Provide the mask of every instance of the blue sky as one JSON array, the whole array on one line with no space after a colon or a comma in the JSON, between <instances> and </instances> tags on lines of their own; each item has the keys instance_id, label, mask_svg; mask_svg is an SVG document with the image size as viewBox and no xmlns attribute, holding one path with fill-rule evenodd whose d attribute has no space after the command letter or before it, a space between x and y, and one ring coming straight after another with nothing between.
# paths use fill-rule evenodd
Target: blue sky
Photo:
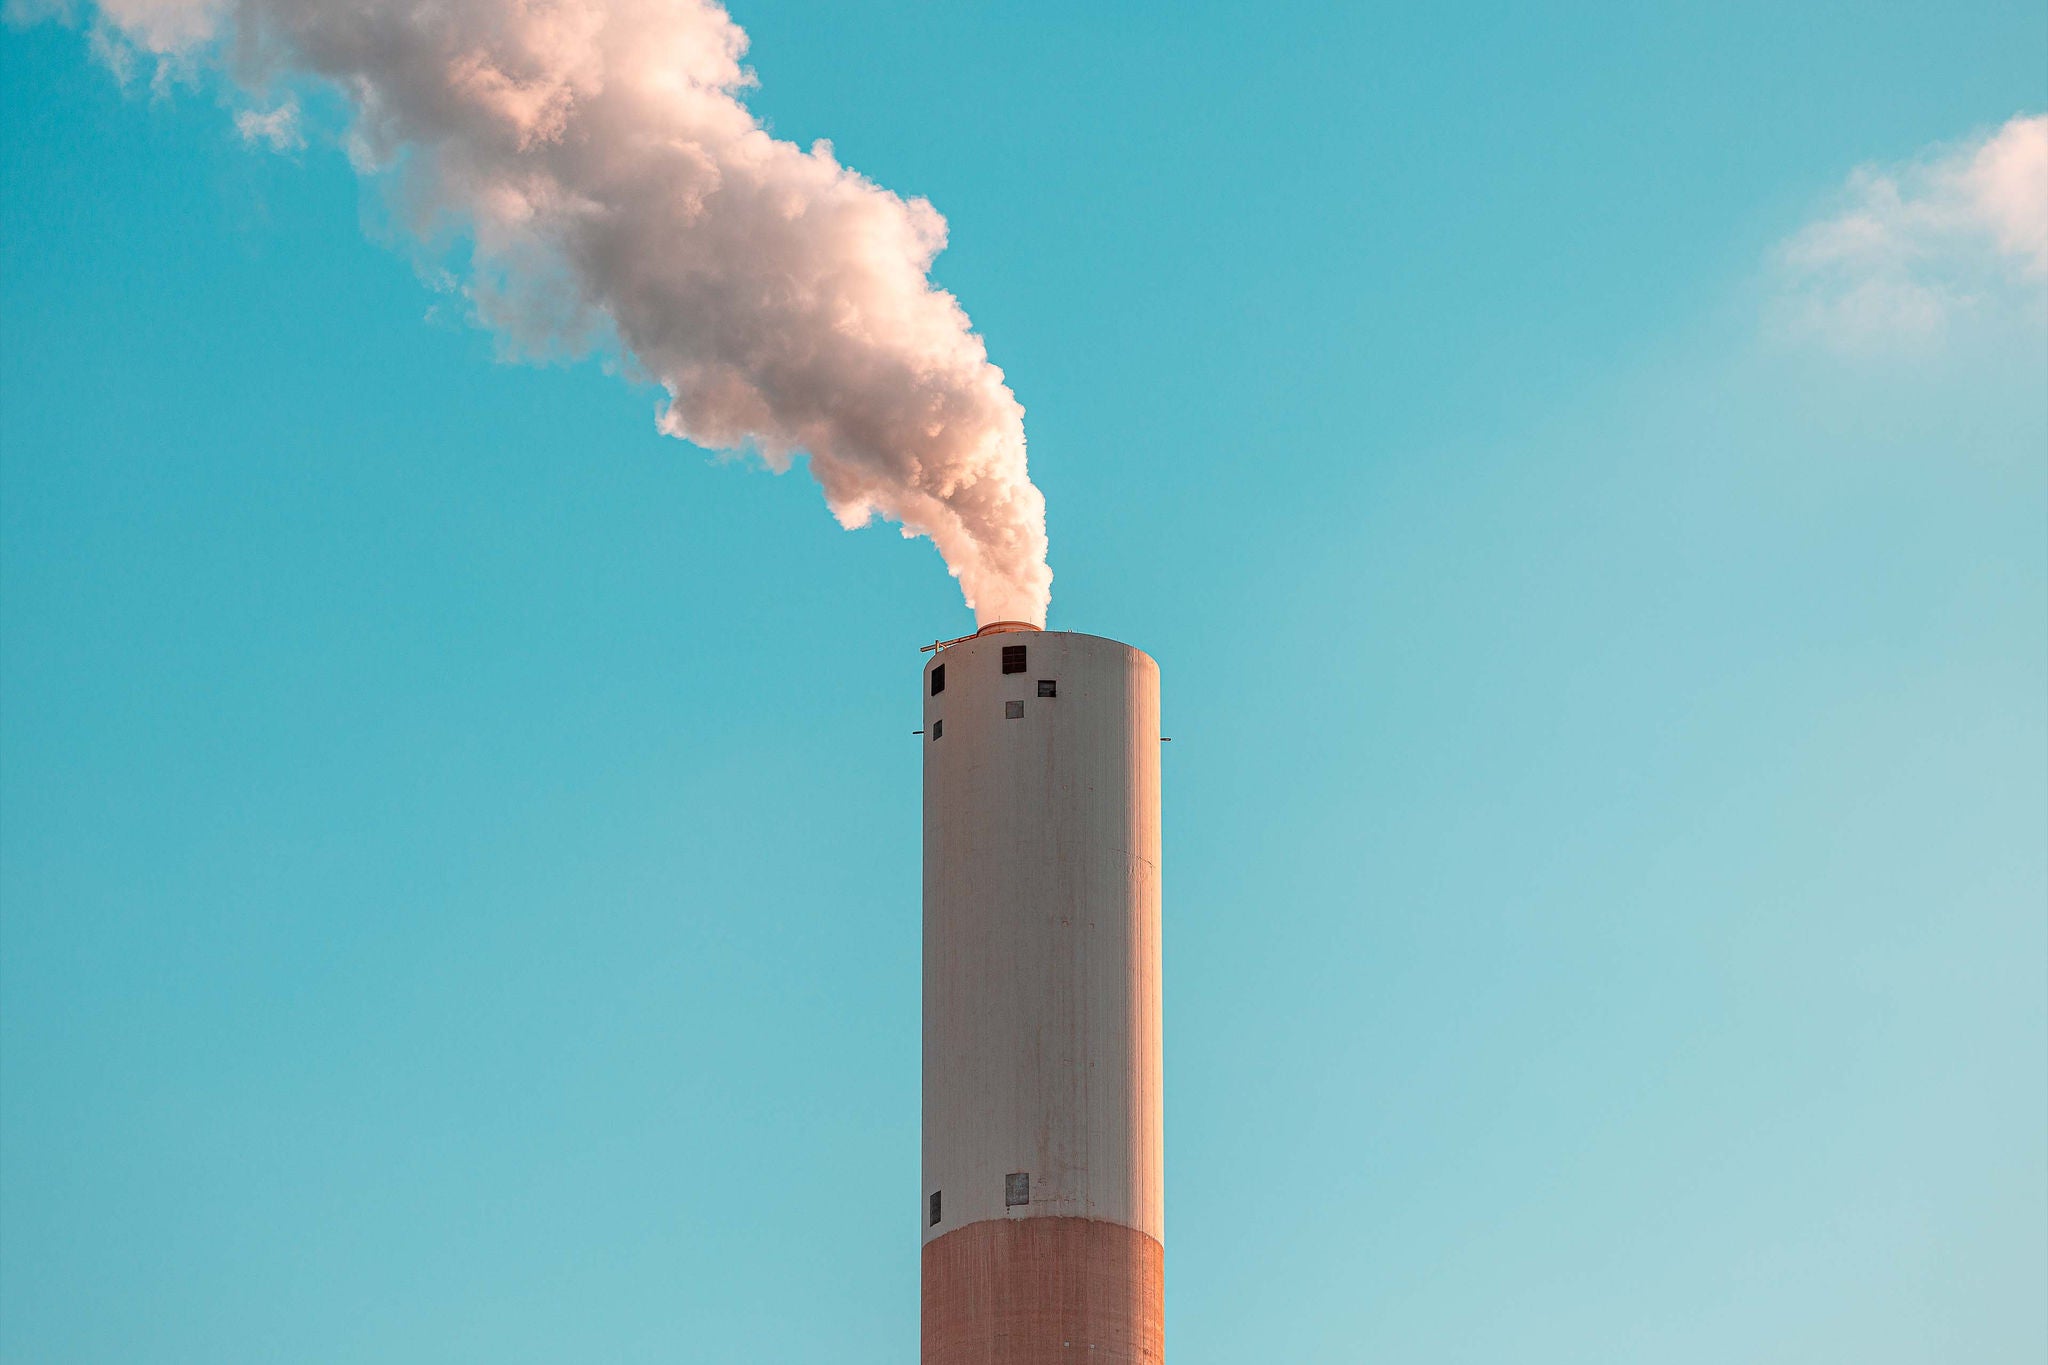
<instances>
[{"instance_id":1,"label":"blue sky","mask_svg":"<svg viewBox=\"0 0 2048 1365\"><path fill-rule=\"evenodd\" d=\"M2048 21L2035 4L1382 9L738 4L764 121L948 216L936 278L960 297L1027 411L1032 473L1048 500L1056 626L1119 636L1152 652L1165 675L1168 1339L1175 1362L2023 1362L2048 1352L2048 321L2038 278L1897 218L1901 261L1876 283L1936 298L1938 328L1880 308L1843 336L1845 256L1813 275L1798 248L1867 213L1872 175L1919 203L2007 120L2048 108ZM916 1348L919 644L972 626L929 544L836 526L801 469L779 477L658 434L655 391L602 362L515 365L434 292L339 148L340 105L308 89L303 149L248 145L218 81L121 87L77 27L44 20L0 34L0 1353L27 1361L906 1361Z\"/></svg>"}]
</instances>

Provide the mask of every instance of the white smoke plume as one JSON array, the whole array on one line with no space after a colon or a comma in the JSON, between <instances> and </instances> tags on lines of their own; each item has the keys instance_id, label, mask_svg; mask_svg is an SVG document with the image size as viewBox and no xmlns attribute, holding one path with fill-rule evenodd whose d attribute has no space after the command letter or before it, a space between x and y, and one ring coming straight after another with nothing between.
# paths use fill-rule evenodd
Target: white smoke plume
<instances>
[{"instance_id":1,"label":"white smoke plume","mask_svg":"<svg viewBox=\"0 0 2048 1365\"><path fill-rule=\"evenodd\" d=\"M529 349L577 349L610 334L668 394L660 429L716 450L753 449L777 471L804 453L837 519L850 529L879 515L935 542L979 620L1045 621L1049 592L1043 496L1028 478L1021 408L956 300L927 279L947 224L923 198L901 198L840 164L827 142L805 149L770 136L744 105L746 35L713 0L101 0L97 34L184 72L214 65L254 92L312 77L342 92L354 114L348 143L359 168L389 178L422 236L453 226L474 239L469 293L486 321ZM296 115L247 115L242 136L291 147L300 136Z\"/></svg>"}]
</instances>

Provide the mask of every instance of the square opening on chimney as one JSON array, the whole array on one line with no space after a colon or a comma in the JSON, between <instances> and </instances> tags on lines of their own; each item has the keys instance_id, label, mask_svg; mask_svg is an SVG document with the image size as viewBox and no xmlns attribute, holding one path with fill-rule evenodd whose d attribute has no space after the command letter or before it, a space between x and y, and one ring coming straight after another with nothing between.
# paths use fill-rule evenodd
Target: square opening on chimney
<instances>
[{"instance_id":1,"label":"square opening on chimney","mask_svg":"<svg viewBox=\"0 0 2048 1365\"><path fill-rule=\"evenodd\" d=\"M1030 1176L1028 1172L1008 1173L1005 1178L1005 1199L1006 1207L1016 1207L1028 1205L1030 1201Z\"/></svg>"},{"instance_id":2,"label":"square opening on chimney","mask_svg":"<svg viewBox=\"0 0 2048 1365\"><path fill-rule=\"evenodd\" d=\"M1024 713L1023 701L1007 701L1005 705L1005 715L1007 719L1023 718Z\"/></svg>"},{"instance_id":3,"label":"square opening on chimney","mask_svg":"<svg viewBox=\"0 0 2048 1365\"><path fill-rule=\"evenodd\" d=\"M1052 679L1038 679L1037 684L1037 695L1041 698L1055 698L1057 694L1057 681Z\"/></svg>"},{"instance_id":4,"label":"square opening on chimney","mask_svg":"<svg viewBox=\"0 0 2048 1365\"><path fill-rule=\"evenodd\" d=\"M1002 647L1002 663L1001 670L1003 674L1024 673L1027 667L1027 647L1022 645L1011 645Z\"/></svg>"}]
</instances>

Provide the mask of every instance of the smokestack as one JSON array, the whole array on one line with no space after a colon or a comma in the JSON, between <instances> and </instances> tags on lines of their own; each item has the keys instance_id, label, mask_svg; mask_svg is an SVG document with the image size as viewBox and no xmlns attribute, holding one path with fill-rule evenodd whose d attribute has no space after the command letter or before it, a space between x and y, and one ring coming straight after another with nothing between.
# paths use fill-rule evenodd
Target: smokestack
<instances>
[{"instance_id":1,"label":"smokestack","mask_svg":"<svg viewBox=\"0 0 2048 1365\"><path fill-rule=\"evenodd\" d=\"M1153 1365L1163 1359L1163 1128L1161 1030L1159 669L1147 654L1111 639L1003 621L935 650L924 672L924 961L922 1365Z\"/></svg>"}]
</instances>

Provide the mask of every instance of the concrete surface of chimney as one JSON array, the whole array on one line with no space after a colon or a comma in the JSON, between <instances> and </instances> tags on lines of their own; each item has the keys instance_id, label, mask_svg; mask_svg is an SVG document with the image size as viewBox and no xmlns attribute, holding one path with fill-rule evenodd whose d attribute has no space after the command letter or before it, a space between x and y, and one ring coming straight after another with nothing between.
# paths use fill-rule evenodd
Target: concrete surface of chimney
<instances>
[{"instance_id":1,"label":"concrete surface of chimney","mask_svg":"<svg viewBox=\"0 0 2048 1365\"><path fill-rule=\"evenodd\" d=\"M1163 1359L1163 1111L1161 1090L1159 672L1147 654L1107 638L998 623L936 652L924 670L924 1002L921 1365L1150 1365Z\"/></svg>"}]
</instances>

